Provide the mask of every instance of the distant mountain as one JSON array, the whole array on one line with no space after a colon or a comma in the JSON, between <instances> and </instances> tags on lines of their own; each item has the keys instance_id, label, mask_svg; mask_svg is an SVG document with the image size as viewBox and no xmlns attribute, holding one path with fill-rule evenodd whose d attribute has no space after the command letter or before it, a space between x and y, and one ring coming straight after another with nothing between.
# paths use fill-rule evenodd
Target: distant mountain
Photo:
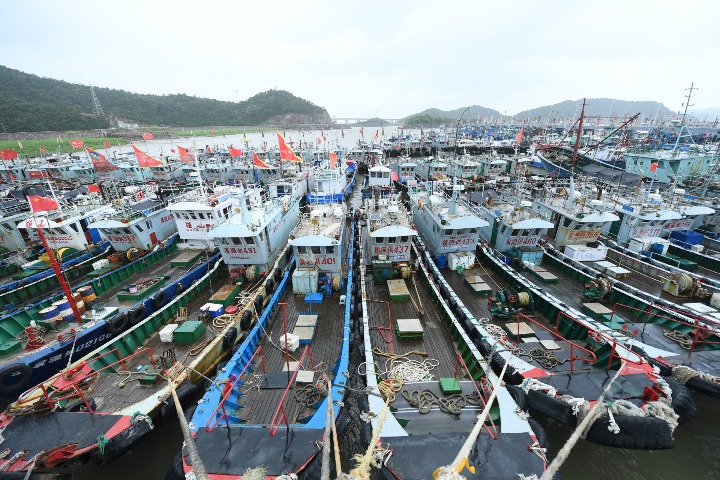
<instances>
[{"instance_id":1,"label":"distant mountain","mask_svg":"<svg viewBox=\"0 0 720 480\"><path fill-rule=\"evenodd\" d=\"M688 113L701 121L706 119L709 121L717 119L715 118L720 118L720 107L709 107L711 108L699 109L694 109Z\"/></svg>"},{"instance_id":2,"label":"distant mountain","mask_svg":"<svg viewBox=\"0 0 720 480\"><path fill-rule=\"evenodd\" d=\"M646 117L662 116L674 113L661 103L654 101L629 101L603 98L586 100L585 115L589 116L616 117L623 117L627 115L633 115L639 112ZM540 107L520 112L514 115L514 119L533 118L540 116L541 119L554 118L570 118L579 116L582 105L582 99L578 100L568 100L552 105Z\"/></svg>"},{"instance_id":3,"label":"distant mountain","mask_svg":"<svg viewBox=\"0 0 720 480\"><path fill-rule=\"evenodd\" d=\"M95 93L106 115L93 115L90 89L86 86L37 76L0 66L0 123L6 132L30 132L50 130L75 130L99 128L108 128L116 118L144 125L159 125L176 127L225 126L238 126L268 124L329 124L332 120L325 109L285 91L271 90L257 94L247 100L236 103L188 96L183 94L161 95L147 95L106 88L95 87Z\"/></svg>"},{"instance_id":4,"label":"distant mountain","mask_svg":"<svg viewBox=\"0 0 720 480\"><path fill-rule=\"evenodd\" d=\"M492 109L476 105L468 107L462 107L454 110L445 111L434 108L427 109L423 111L408 116L407 118L418 116L424 116L438 118L444 118L456 120L460 119L462 115L463 120L476 120L479 118L501 117L502 115L499 111Z\"/></svg>"}]
</instances>

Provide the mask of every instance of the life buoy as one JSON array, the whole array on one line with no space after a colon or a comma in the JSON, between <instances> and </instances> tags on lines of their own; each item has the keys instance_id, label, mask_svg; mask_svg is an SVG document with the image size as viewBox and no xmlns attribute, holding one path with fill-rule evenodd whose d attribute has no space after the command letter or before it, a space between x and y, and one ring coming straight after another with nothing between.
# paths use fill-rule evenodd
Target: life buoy
<instances>
[{"instance_id":1,"label":"life buoy","mask_svg":"<svg viewBox=\"0 0 720 480\"><path fill-rule=\"evenodd\" d=\"M151 300L152 304L155 309L159 309L161 307L166 303L167 299L167 293L164 289L159 291L151 298Z\"/></svg>"},{"instance_id":2,"label":"life buoy","mask_svg":"<svg viewBox=\"0 0 720 480\"><path fill-rule=\"evenodd\" d=\"M129 324L133 326L141 322L145 318L146 314L146 308L144 304L141 304L137 306L132 308L128 312L128 318Z\"/></svg>"},{"instance_id":3,"label":"life buoy","mask_svg":"<svg viewBox=\"0 0 720 480\"><path fill-rule=\"evenodd\" d=\"M0 369L0 393L10 393L15 392L24 388L32 376L32 368L28 365L24 363L19 363L17 364L8 365Z\"/></svg>"},{"instance_id":4,"label":"life buoy","mask_svg":"<svg viewBox=\"0 0 720 480\"><path fill-rule=\"evenodd\" d=\"M518 301L518 297L519 296L512 294L508 296L508 301L511 303L515 303Z\"/></svg>"},{"instance_id":5,"label":"life buoy","mask_svg":"<svg viewBox=\"0 0 720 480\"><path fill-rule=\"evenodd\" d=\"M144 199L145 197L145 195L143 191L139 191L135 193L135 195L136 201L140 201Z\"/></svg>"},{"instance_id":6,"label":"life buoy","mask_svg":"<svg viewBox=\"0 0 720 480\"><path fill-rule=\"evenodd\" d=\"M223 338L223 342L222 344L223 350L231 350L234 346L235 342L237 338L237 328L231 327L225 334Z\"/></svg>"},{"instance_id":7,"label":"life buoy","mask_svg":"<svg viewBox=\"0 0 720 480\"><path fill-rule=\"evenodd\" d=\"M118 334L124 330L128 323L128 317L127 313L123 312L114 317L108 321L108 332L114 335Z\"/></svg>"}]
</instances>

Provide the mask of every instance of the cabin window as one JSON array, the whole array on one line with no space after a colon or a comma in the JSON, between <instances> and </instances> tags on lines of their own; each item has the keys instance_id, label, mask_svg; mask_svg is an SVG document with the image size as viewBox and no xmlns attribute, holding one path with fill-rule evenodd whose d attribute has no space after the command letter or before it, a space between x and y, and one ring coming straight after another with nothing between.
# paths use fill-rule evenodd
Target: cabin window
<instances>
[{"instance_id":1,"label":"cabin window","mask_svg":"<svg viewBox=\"0 0 720 480\"><path fill-rule=\"evenodd\" d=\"M450 236L454 234L455 230L453 229L446 229L444 234L447 236Z\"/></svg>"},{"instance_id":2,"label":"cabin window","mask_svg":"<svg viewBox=\"0 0 720 480\"><path fill-rule=\"evenodd\" d=\"M127 235L131 235L132 233L129 228L122 228L123 233Z\"/></svg>"},{"instance_id":3,"label":"cabin window","mask_svg":"<svg viewBox=\"0 0 720 480\"><path fill-rule=\"evenodd\" d=\"M396 237L388 237L388 242L386 243L391 244L397 243L396 242Z\"/></svg>"},{"instance_id":4,"label":"cabin window","mask_svg":"<svg viewBox=\"0 0 720 480\"><path fill-rule=\"evenodd\" d=\"M401 236L400 238L400 242L403 243L407 243L409 239L409 237L407 236Z\"/></svg>"},{"instance_id":5,"label":"cabin window","mask_svg":"<svg viewBox=\"0 0 720 480\"><path fill-rule=\"evenodd\" d=\"M191 219L196 220L197 220L196 214L194 213L190 213L190 215Z\"/></svg>"},{"instance_id":6,"label":"cabin window","mask_svg":"<svg viewBox=\"0 0 720 480\"><path fill-rule=\"evenodd\" d=\"M69 225L77 234L79 231L79 229L76 223L70 223Z\"/></svg>"},{"instance_id":7,"label":"cabin window","mask_svg":"<svg viewBox=\"0 0 720 480\"><path fill-rule=\"evenodd\" d=\"M384 244L385 242L385 237L376 237L375 239L375 243L378 244Z\"/></svg>"},{"instance_id":8,"label":"cabin window","mask_svg":"<svg viewBox=\"0 0 720 480\"><path fill-rule=\"evenodd\" d=\"M478 230L477 228L471 228L469 231L470 234L476 234Z\"/></svg>"},{"instance_id":9,"label":"cabin window","mask_svg":"<svg viewBox=\"0 0 720 480\"><path fill-rule=\"evenodd\" d=\"M311 246L311 253L314 254L319 255L321 252L321 248L318 246Z\"/></svg>"},{"instance_id":10,"label":"cabin window","mask_svg":"<svg viewBox=\"0 0 720 480\"><path fill-rule=\"evenodd\" d=\"M264 239L264 236L263 232L261 232L260 231L259 236L261 243Z\"/></svg>"},{"instance_id":11,"label":"cabin window","mask_svg":"<svg viewBox=\"0 0 720 480\"><path fill-rule=\"evenodd\" d=\"M237 237L231 237L230 239L233 245L242 245L242 241L241 238Z\"/></svg>"},{"instance_id":12,"label":"cabin window","mask_svg":"<svg viewBox=\"0 0 720 480\"><path fill-rule=\"evenodd\" d=\"M255 237L251 236L249 237L245 237L245 240L246 244L251 245L255 245L256 243Z\"/></svg>"},{"instance_id":13,"label":"cabin window","mask_svg":"<svg viewBox=\"0 0 720 480\"><path fill-rule=\"evenodd\" d=\"M326 254L330 254L331 255L335 253L335 246L331 246L333 245L325 247L325 250Z\"/></svg>"},{"instance_id":14,"label":"cabin window","mask_svg":"<svg viewBox=\"0 0 720 480\"><path fill-rule=\"evenodd\" d=\"M203 213L199 213L197 214L199 219L204 220L205 218L204 214Z\"/></svg>"},{"instance_id":15,"label":"cabin window","mask_svg":"<svg viewBox=\"0 0 720 480\"><path fill-rule=\"evenodd\" d=\"M146 220L146 226L149 231L152 228L152 224L151 224L150 220Z\"/></svg>"},{"instance_id":16,"label":"cabin window","mask_svg":"<svg viewBox=\"0 0 720 480\"><path fill-rule=\"evenodd\" d=\"M517 235L521 232L520 231L519 229L514 229L512 232L511 236L519 236Z\"/></svg>"},{"instance_id":17,"label":"cabin window","mask_svg":"<svg viewBox=\"0 0 720 480\"><path fill-rule=\"evenodd\" d=\"M466 229L458 229L457 232L458 235L464 235L466 233Z\"/></svg>"},{"instance_id":18,"label":"cabin window","mask_svg":"<svg viewBox=\"0 0 720 480\"><path fill-rule=\"evenodd\" d=\"M297 250L298 254L307 254L307 247L305 246L297 246Z\"/></svg>"},{"instance_id":19,"label":"cabin window","mask_svg":"<svg viewBox=\"0 0 720 480\"><path fill-rule=\"evenodd\" d=\"M569 228L570 224L572 223L572 219L568 217L564 217L563 222L563 227L568 228Z\"/></svg>"},{"instance_id":20,"label":"cabin window","mask_svg":"<svg viewBox=\"0 0 720 480\"><path fill-rule=\"evenodd\" d=\"M500 230L500 234L503 235L505 234L508 228L506 225L502 225L501 229Z\"/></svg>"},{"instance_id":21,"label":"cabin window","mask_svg":"<svg viewBox=\"0 0 720 480\"><path fill-rule=\"evenodd\" d=\"M141 226L139 222L137 225L136 223L136 228L137 228L139 232L143 232L144 230Z\"/></svg>"}]
</instances>

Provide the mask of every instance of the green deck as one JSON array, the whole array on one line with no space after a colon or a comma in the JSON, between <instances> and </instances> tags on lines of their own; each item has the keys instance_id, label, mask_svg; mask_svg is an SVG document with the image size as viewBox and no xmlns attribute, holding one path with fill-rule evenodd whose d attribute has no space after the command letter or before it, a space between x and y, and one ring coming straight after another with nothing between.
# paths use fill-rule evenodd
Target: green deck
<instances>
[{"instance_id":1,"label":"green deck","mask_svg":"<svg viewBox=\"0 0 720 480\"><path fill-rule=\"evenodd\" d=\"M119 264L115 264L111 263L106 266L99 269L90 271L87 275L88 277L92 278L96 278L101 276L123 265Z\"/></svg>"},{"instance_id":2,"label":"green deck","mask_svg":"<svg viewBox=\"0 0 720 480\"><path fill-rule=\"evenodd\" d=\"M144 299L162 287L166 281L166 277L143 277L146 278L156 278L157 280L153 285L148 288L144 289L140 289L135 293L124 292L122 293L118 293L117 297L119 301L131 301L136 303Z\"/></svg>"},{"instance_id":3,"label":"green deck","mask_svg":"<svg viewBox=\"0 0 720 480\"><path fill-rule=\"evenodd\" d=\"M176 267L187 268L191 266L201 259L205 252L201 250L188 250L179 256L171 261L171 266Z\"/></svg>"}]
</instances>

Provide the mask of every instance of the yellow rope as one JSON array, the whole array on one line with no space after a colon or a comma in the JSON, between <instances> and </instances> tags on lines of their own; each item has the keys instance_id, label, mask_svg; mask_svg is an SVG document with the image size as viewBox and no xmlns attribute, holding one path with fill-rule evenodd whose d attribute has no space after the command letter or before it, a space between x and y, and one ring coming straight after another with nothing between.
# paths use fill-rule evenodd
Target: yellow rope
<instances>
[{"instance_id":1,"label":"yellow rope","mask_svg":"<svg viewBox=\"0 0 720 480\"><path fill-rule=\"evenodd\" d=\"M350 475L357 480L370 480L370 466L377 467L378 461L375 452L378 447L378 442L380 434L386 415L389 410L389 403L386 399L386 402L379 419L377 428L374 431L366 453L363 455L358 454L354 456L354 459L357 463L355 467L350 471Z\"/></svg>"},{"instance_id":2,"label":"yellow rope","mask_svg":"<svg viewBox=\"0 0 720 480\"><path fill-rule=\"evenodd\" d=\"M423 356L428 356L428 353L423 351L417 350L412 350L408 352L401 354L393 354L381 351L378 347L373 347L373 354L393 358L400 358L408 356L412 354Z\"/></svg>"},{"instance_id":3,"label":"yellow rope","mask_svg":"<svg viewBox=\"0 0 720 480\"><path fill-rule=\"evenodd\" d=\"M388 379L384 380L377 385L381 393L386 399L389 403L393 403L396 398L395 393L401 390L403 386L404 382L402 380L393 378Z\"/></svg>"}]
</instances>

